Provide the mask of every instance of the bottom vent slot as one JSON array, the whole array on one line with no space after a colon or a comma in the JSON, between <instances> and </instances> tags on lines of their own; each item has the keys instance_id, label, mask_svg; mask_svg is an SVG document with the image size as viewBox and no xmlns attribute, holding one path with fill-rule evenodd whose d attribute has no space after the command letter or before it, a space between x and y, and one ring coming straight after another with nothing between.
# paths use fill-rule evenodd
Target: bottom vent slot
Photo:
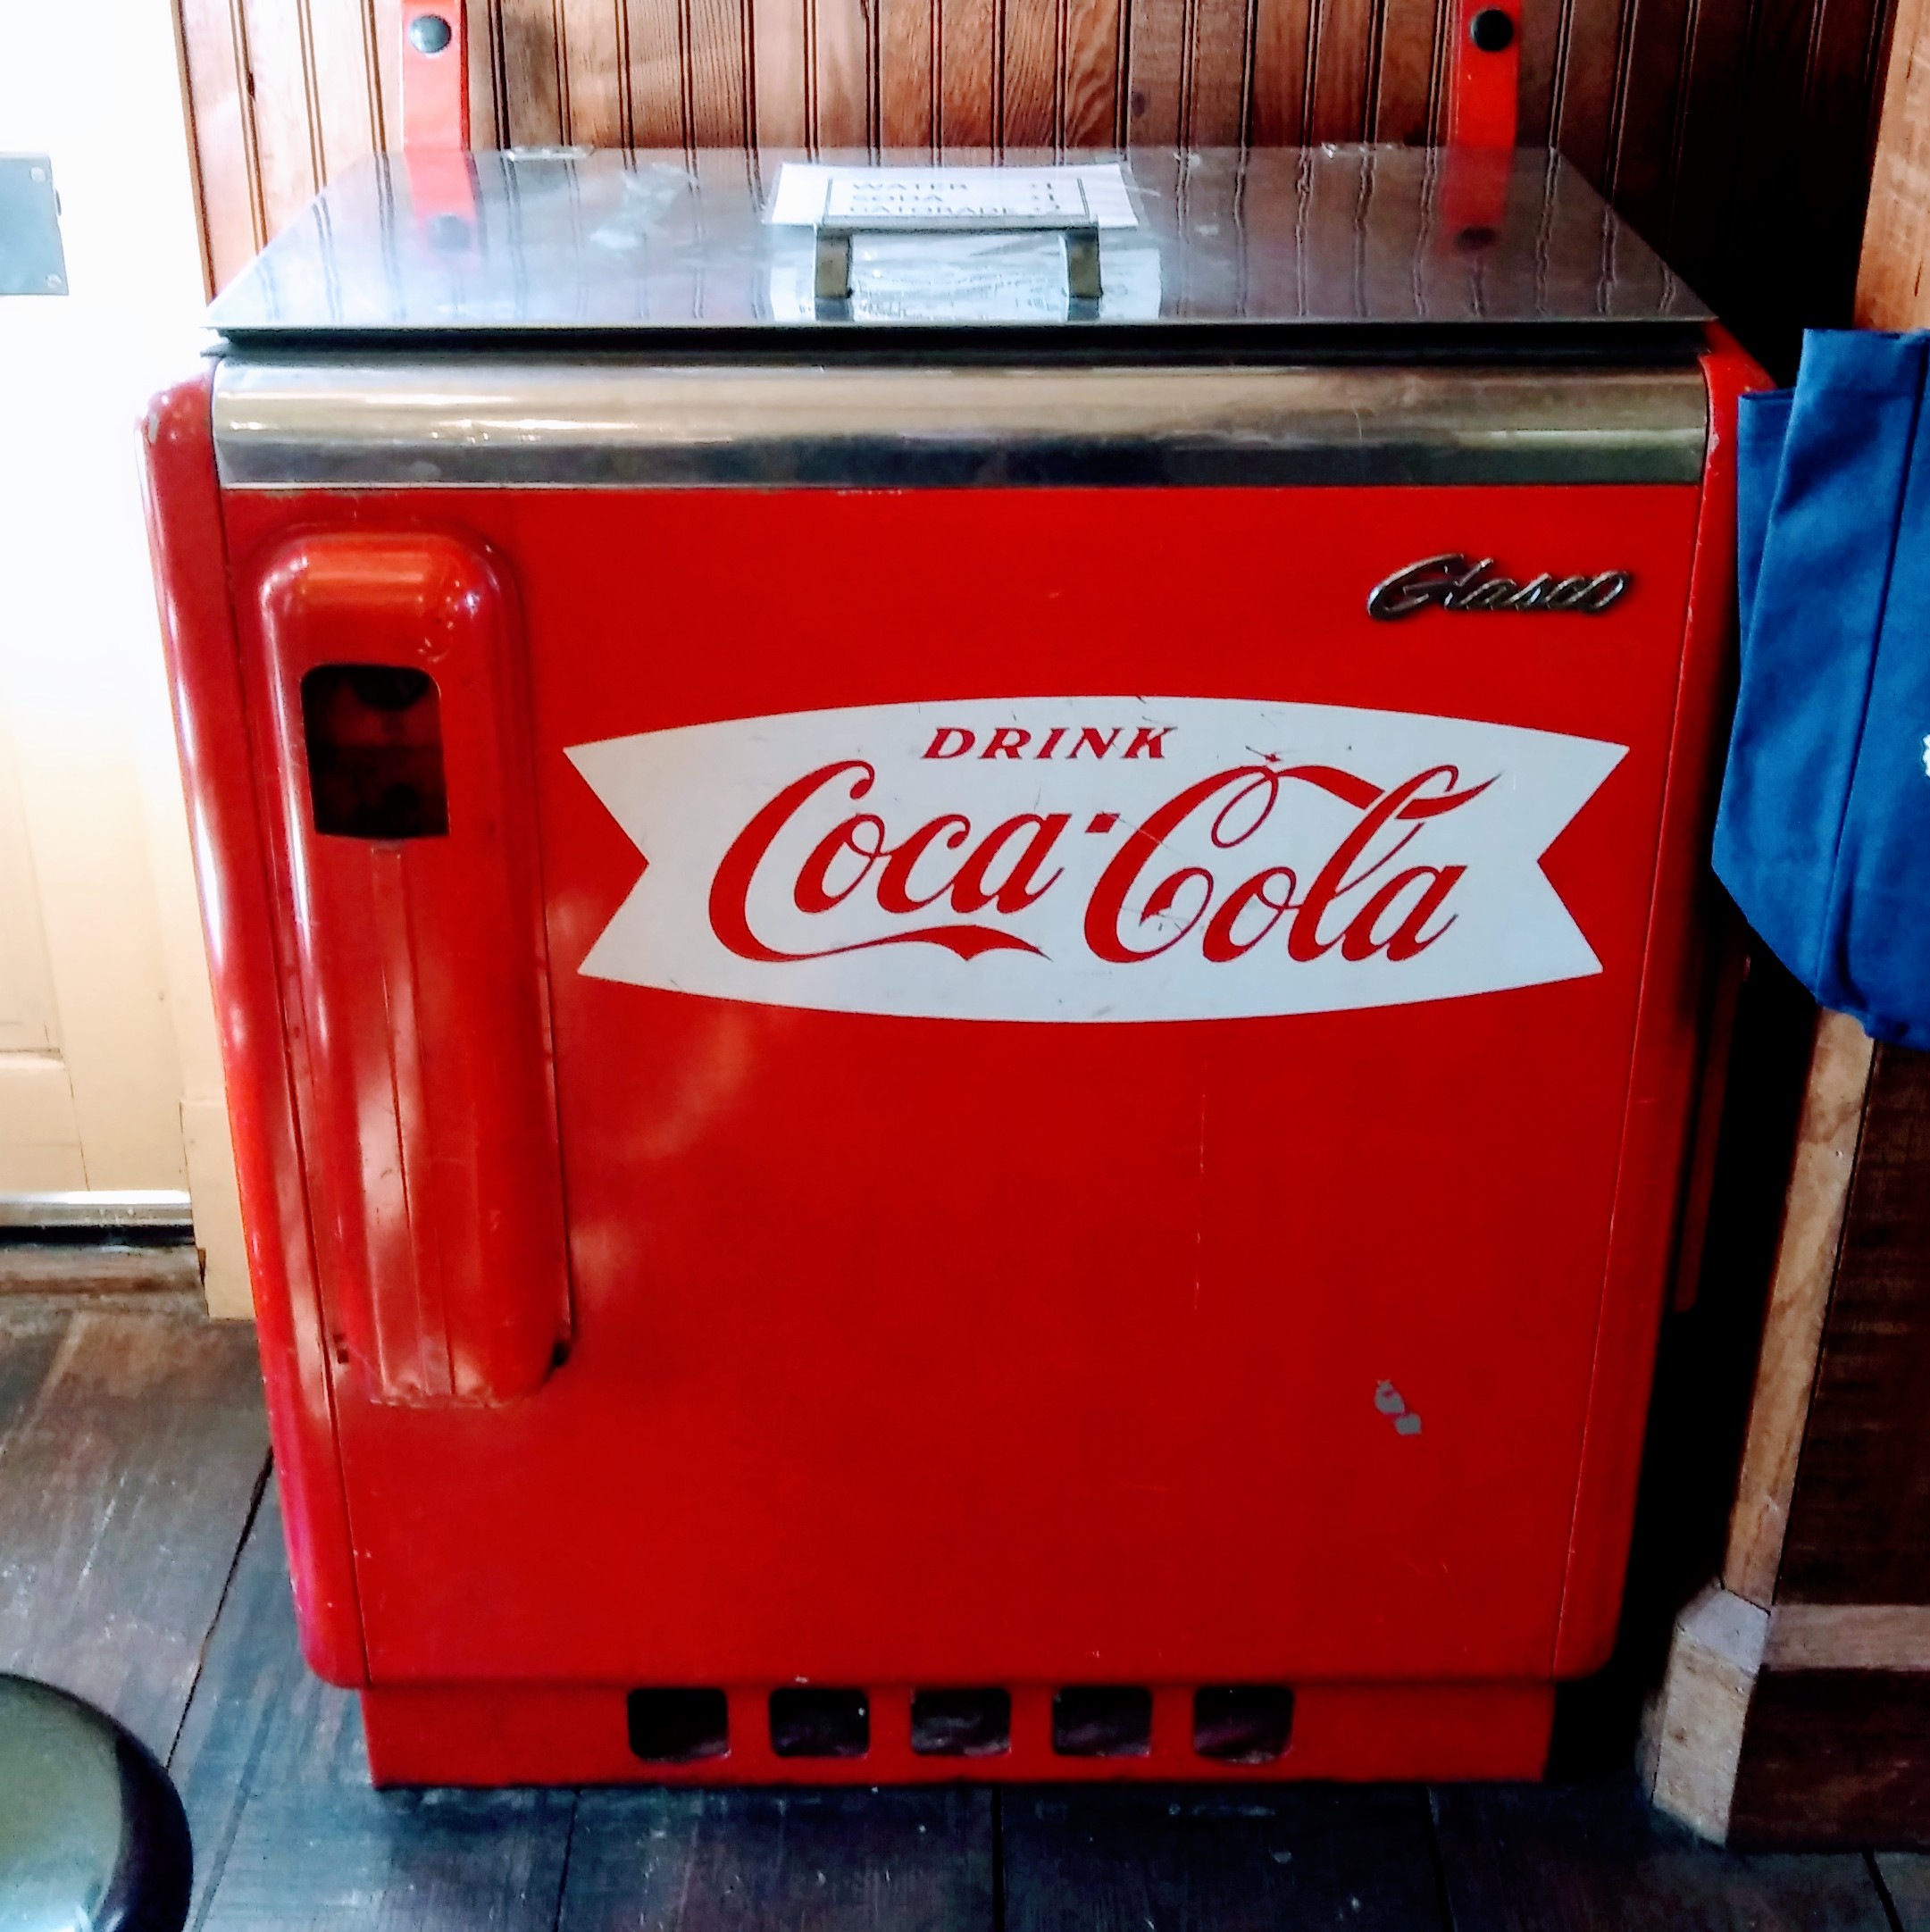
<instances>
[{"instance_id":1,"label":"bottom vent slot","mask_svg":"<svg viewBox=\"0 0 1930 1932\"><path fill-rule=\"evenodd\" d=\"M913 1693L911 1718L911 1742L914 1753L972 1757L999 1755L1010 1749L1011 1697L1004 1688L982 1689L921 1689Z\"/></svg>"},{"instance_id":2,"label":"bottom vent slot","mask_svg":"<svg viewBox=\"0 0 1930 1932\"><path fill-rule=\"evenodd\" d=\"M1202 1686L1196 1691L1194 1700L1193 1748L1199 1756L1229 1763L1255 1764L1276 1761L1286 1750L1291 1735L1294 1705L1293 1691L1283 1685L1249 1685Z\"/></svg>"},{"instance_id":3,"label":"bottom vent slot","mask_svg":"<svg viewBox=\"0 0 1930 1932\"><path fill-rule=\"evenodd\" d=\"M1152 1698L1149 1689L1137 1686L1068 1686L1057 1691L1053 1701L1052 1738L1054 1752L1061 1755L1088 1757L1138 1756L1150 1752Z\"/></svg>"},{"instance_id":4,"label":"bottom vent slot","mask_svg":"<svg viewBox=\"0 0 1930 1932\"><path fill-rule=\"evenodd\" d=\"M655 1762L682 1762L722 1756L729 1752L728 1703L724 1690L704 1688L633 1689L626 1699L630 1750L641 1761Z\"/></svg>"},{"instance_id":5,"label":"bottom vent slot","mask_svg":"<svg viewBox=\"0 0 1930 1932\"><path fill-rule=\"evenodd\" d=\"M870 1744L868 1701L863 1690L795 1687L772 1691L768 1701L772 1749L778 1757L853 1758L866 1755Z\"/></svg>"}]
</instances>

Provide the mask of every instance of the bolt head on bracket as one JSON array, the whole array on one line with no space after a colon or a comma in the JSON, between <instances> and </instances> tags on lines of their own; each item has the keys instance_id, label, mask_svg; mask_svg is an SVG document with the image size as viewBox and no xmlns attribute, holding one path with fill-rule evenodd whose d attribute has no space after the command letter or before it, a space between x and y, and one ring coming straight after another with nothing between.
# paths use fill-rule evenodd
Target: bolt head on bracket
<instances>
[{"instance_id":1,"label":"bolt head on bracket","mask_svg":"<svg viewBox=\"0 0 1930 1932\"><path fill-rule=\"evenodd\" d=\"M1508 13L1498 7L1486 7L1475 13L1470 24L1470 38L1475 48L1483 53L1497 54L1506 51L1513 43L1516 30L1514 21Z\"/></svg>"}]
</instances>

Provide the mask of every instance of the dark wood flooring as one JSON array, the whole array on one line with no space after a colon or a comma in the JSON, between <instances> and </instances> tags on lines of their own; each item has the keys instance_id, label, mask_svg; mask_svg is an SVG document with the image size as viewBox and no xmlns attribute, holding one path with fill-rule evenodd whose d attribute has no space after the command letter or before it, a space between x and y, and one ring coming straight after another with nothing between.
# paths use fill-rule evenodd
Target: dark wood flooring
<instances>
[{"instance_id":1,"label":"dark wood flooring","mask_svg":"<svg viewBox=\"0 0 1930 1932\"><path fill-rule=\"evenodd\" d=\"M1425 1932L1930 1932L1930 1856L1740 1855L1708 1848L1650 1813L1629 1777L1535 1787L1057 1787L808 1792L639 1790L374 1793L367 1786L355 1700L312 1679L298 1659L250 1330L207 1325L178 1308L134 1310L10 1296L0 1301L0 1664L72 1688L113 1710L169 1764L183 1792L196 1844L194 1926L229 1932L344 1928L618 1932L618 1928L1036 1932L1259 1932L1260 1928Z\"/></svg>"}]
</instances>

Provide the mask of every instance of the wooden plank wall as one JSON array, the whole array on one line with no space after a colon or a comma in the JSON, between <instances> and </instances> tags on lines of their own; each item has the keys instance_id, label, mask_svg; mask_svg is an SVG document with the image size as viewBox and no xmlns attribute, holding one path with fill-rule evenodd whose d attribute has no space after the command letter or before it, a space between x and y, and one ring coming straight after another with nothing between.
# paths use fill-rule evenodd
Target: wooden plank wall
<instances>
[{"instance_id":1,"label":"wooden plank wall","mask_svg":"<svg viewBox=\"0 0 1930 1932\"><path fill-rule=\"evenodd\" d=\"M1856 321L1859 326L1898 330L1930 327L1930 0L1902 0L1896 21L1857 295Z\"/></svg>"},{"instance_id":2,"label":"wooden plank wall","mask_svg":"<svg viewBox=\"0 0 1930 1932\"><path fill-rule=\"evenodd\" d=\"M1426 140L1441 127L1445 0L471 0L471 90L477 146L576 143L653 146L908 147L938 155L988 147ZM1801 323L1848 321L1892 0L1528 0L1525 21L1522 140L1560 146L1760 352L1784 363ZM177 0L213 286L220 286L333 173L397 138L397 0Z\"/></svg>"}]
</instances>

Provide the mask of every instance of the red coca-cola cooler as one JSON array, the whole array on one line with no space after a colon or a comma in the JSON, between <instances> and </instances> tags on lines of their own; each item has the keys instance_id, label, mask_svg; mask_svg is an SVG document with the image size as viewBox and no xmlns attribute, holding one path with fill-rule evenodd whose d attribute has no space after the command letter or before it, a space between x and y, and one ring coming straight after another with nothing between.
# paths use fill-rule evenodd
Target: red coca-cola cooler
<instances>
[{"instance_id":1,"label":"red coca-cola cooler","mask_svg":"<svg viewBox=\"0 0 1930 1932\"><path fill-rule=\"evenodd\" d=\"M146 425L153 526L300 1623L314 1669L362 1693L372 1773L382 1782L1511 1776L1541 1770L1557 1681L1599 1667L1615 1628L1658 1317L1679 1238L1709 964L1696 918L1731 590L1731 422L1749 367L1665 266L1562 162L1533 153L1331 148L1099 156L986 170L572 151L408 155L341 179L219 299L208 368L156 401Z\"/></svg>"}]
</instances>

